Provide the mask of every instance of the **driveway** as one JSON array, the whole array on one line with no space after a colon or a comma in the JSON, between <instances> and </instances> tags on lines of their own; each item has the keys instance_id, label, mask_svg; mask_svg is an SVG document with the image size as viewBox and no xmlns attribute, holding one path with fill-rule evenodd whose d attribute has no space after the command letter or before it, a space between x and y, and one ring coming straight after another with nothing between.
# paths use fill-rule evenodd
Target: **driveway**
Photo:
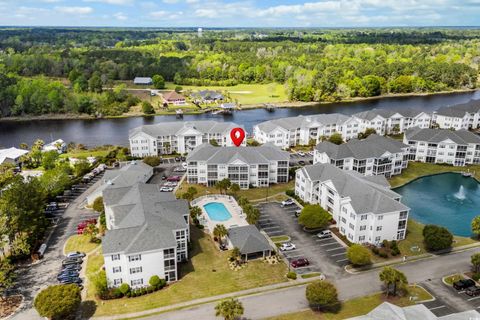
<instances>
[{"instance_id":1,"label":"driveway","mask_svg":"<svg viewBox=\"0 0 480 320\"><path fill-rule=\"evenodd\" d=\"M303 257L309 259L310 265L306 267L302 267L295 270L298 274L302 274L314 272L321 272L330 278L334 278L341 277L345 272L343 268L348 262L345 255L345 248L333 238L323 239L319 239L315 233L309 233L304 231L302 227L297 224L298 219L295 215L295 211L299 210L298 206L294 205L283 207L278 203L273 202L259 204L258 207L261 213L258 226L270 236L287 235L291 237L291 242L296 245L296 249L281 253L290 261Z\"/></svg>"},{"instance_id":2,"label":"driveway","mask_svg":"<svg viewBox=\"0 0 480 320\"><path fill-rule=\"evenodd\" d=\"M71 201L65 211L59 210L56 215L58 222L47 242L47 249L43 258L34 264L24 265L17 268L18 272L18 280L15 291L24 295L24 303L20 311L18 312L10 319L21 320L42 319L33 307L33 301L37 293L41 290L47 287L58 283L56 277L61 268L61 262L64 257L63 252L63 248L66 241L70 236L76 234L76 225L82 221L93 217L97 218L99 215L92 211L84 208L86 201L86 197L102 183L98 175L93 181L85 185L82 184L78 190L68 197Z\"/></svg>"}]
</instances>

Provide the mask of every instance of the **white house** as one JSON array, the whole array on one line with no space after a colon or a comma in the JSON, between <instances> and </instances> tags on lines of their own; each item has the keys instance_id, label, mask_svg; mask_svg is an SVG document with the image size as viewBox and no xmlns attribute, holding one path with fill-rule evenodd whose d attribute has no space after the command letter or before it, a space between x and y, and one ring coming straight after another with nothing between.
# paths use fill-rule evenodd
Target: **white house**
<instances>
[{"instance_id":1,"label":"white house","mask_svg":"<svg viewBox=\"0 0 480 320\"><path fill-rule=\"evenodd\" d=\"M406 131L404 138L404 143L409 145L410 154L409 158L416 161L431 163L444 163L456 166L463 166L467 164L476 164L480 163L480 137L473 133L463 129L456 131L440 129L429 129L413 128Z\"/></svg>"},{"instance_id":2,"label":"white house","mask_svg":"<svg viewBox=\"0 0 480 320\"><path fill-rule=\"evenodd\" d=\"M407 129L413 127L429 128L432 121L432 115L422 111L409 108L402 108L398 109L374 109L358 113L352 116L360 122L360 131L363 132L368 128L372 128L376 130L377 134L381 135L397 133L402 133Z\"/></svg>"},{"instance_id":3,"label":"white house","mask_svg":"<svg viewBox=\"0 0 480 320\"><path fill-rule=\"evenodd\" d=\"M219 146L234 146L230 136L230 132L233 128L242 127L234 123L211 121L180 121L176 122L167 122L150 125L140 126L129 131L129 139L131 154L136 157L155 156L163 154L178 153L187 153L203 143L207 143L212 140L216 141ZM241 144L246 147L246 138Z\"/></svg>"},{"instance_id":4,"label":"white house","mask_svg":"<svg viewBox=\"0 0 480 320\"><path fill-rule=\"evenodd\" d=\"M52 151L56 151L60 154L65 153L67 149L67 145L62 139L58 139L56 140L44 145L42 149L43 152Z\"/></svg>"},{"instance_id":5,"label":"white house","mask_svg":"<svg viewBox=\"0 0 480 320\"><path fill-rule=\"evenodd\" d=\"M365 175L385 175L387 178L401 173L402 169L406 168L408 164L408 146L399 141L374 134L369 136L365 140L351 139L346 143L339 145L326 141L319 143L314 150L314 163L330 163L341 169L348 170L353 170Z\"/></svg>"},{"instance_id":6,"label":"white house","mask_svg":"<svg viewBox=\"0 0 480 320\"><path fill-rule=\"evenodd\" d=\"M409 208L400 202L401 196L390 189L389 184L384 176L364 176L354 171L346 171L338 168L331 164L319 164L304 167L296 171L295 188L295 194L308 203L318 204L331 213L341 234L346 236L348 240L354 243L365 243L378 244L385 240L401 240L405 238Z\"/></svg>"},{"instance_id":7,"label":"white house","mask_svg":"<svg viewBox=\"0 0 480 320\"><path fill-rule=\"evenodd\" d=\"M160 192L157 184L151 184L137 183L128 187L122 187L108 186L103 192L106 219L108 229L102 242L102 250L105 262L105 270L109 287L119 287L123 282L134 288L145 287L149 285L149 281L152 276L156 275L170 282L178 280L179 275L177 263L188 259L187 244L190 236L188 220L189 212L188 202L184 200L177 200L173 194Z\"/></svg>"},{"instance_id":8,"label":"white house","mask_svg":"<svg viewBox=\"0 0 480 320\"><path fill-rule=\"evenodd\" d=\"M11 164L16 165L20 164L20 158L24 155L25 155L29 152L28 150L20 149L13 147L5 149L0 149L0 164L8 163Z\"/></svg>"},{"instance_id":9,"label":"white house","mask_svg":"<svg viewBox=\"0 0 480 320\"><path fill-rule=\"evenodd\" d=\"M434 119L434 123L440 128L444 129L465 130L471 129L475 129L480 127L480 101L476 100L472 100L466 103L438 109L433 115Z\"/></svg>"},{"instance_id":10,"label":"white house","mask_svg":"<svg viewBox=\"0 0 480 320\"><path fill-rule=\"evenodd\" d=\"M352 138L356 138L361 131L359 121L351 117L340 114L320 114L316 115L306 116L301 115L296 117L283 118L266 121L254 126L253 131L254 139L261 143L271 143L284 149L298 145L306 145L310 144L312 140L316 143L323 137L329 137L334 133L338 132L342 135L343 139L348 140Z\"/></svg>"},{"instance_id":11,"label":"white house","mask_svg":"<svg viewBox=\"0 0 480 320\"><path fill-rule=\"evenodd\" d=\"M290 154L270 144L266 144L258 147L215 147L209 144L202 144L187 156L187 178L189 183L196 183L210 186L214 185L217 181L227 178L233 183L237 184L243 189L248 189L250 185L257 187L265 187L272 183L281 183L288 182L289 160Z\"/></svg>"}]
</instances>

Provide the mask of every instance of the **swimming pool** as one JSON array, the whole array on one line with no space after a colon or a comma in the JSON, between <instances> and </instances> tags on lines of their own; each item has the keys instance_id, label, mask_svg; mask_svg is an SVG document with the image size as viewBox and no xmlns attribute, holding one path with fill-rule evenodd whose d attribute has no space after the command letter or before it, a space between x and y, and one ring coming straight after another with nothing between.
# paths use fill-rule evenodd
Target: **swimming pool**
<instances>
[{"instance_id":1,"label":"swimming pool","mask_svg":"<svg viewBox=\"0 0 480 320\"><path fill-rule=\"evenodd\" d=\"M232 218L231 214L230 213L223 203L215 202L206 203L203 207L212 221L226 221Z\"/></svg>"}]
</instances>

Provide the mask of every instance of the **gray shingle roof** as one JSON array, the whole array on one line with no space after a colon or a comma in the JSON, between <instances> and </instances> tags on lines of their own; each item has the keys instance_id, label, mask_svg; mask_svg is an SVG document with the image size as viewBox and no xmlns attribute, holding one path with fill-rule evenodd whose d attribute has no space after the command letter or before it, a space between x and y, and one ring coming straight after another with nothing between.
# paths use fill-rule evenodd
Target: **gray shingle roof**
<instances>
[{"instance_id":1,"label":"gray shingle roof","mask_svg":"<svg viewBox=\"0 0 480 320\"><path fill-rule=\"evenodd\" d=\"M215 133L226 133L230 131L236 127L243 127L231 122L220 122L208 120L203 121L187 121L165 122L160 123L151 125L145 125L129 130L129 137L139 132L143 132L153 137L161 136L165 136L176 135L180 132L186 129L191 128L198 131L203 134L208 133L212 134Z\"/></svg>"},{"instance_id":2,"label":"gray shingle roof","mask_svg":"<svg viewBox=\"0 0 480 320\"><path fill-rule=\"evenodd\" d=\"M134 83L137 84L152 84L152 78L148 77L135 77L134 79Z\"/></svg>"},{"instance_id":3,"label":"gray shingle roof","mask_svg":"<svg viewBox=\"0 0 480 320\"><path fill-rule=\"evenodd\" d=\"M382 177L371 179L367 178L360 174L354 171L345 171L336 167L331 164L318 164L307 166L300 169L311 181L325 181L330 180L341 197L350 197L352 206L357 213L370 213L379 214L403 210L408 210L409 208L398 201L393 199L401 196L389 189Z\"/></svg>"},{"instance_id":4,"label":"gray shingle roof","mask_svg":"<svg viewBox=\"0 0 480 320\"><path fill-rule=\"evenodd\" d=\"M357 113L354 116L361 119L369 120L373 120L375 117L380 116L384 118L389 118L398 113L404 117L413 118L425 112L411 108L393 108L391 109L374 109Z\"/></svg>"},{"instance_id":5,"label":"gray shingle roof","mask_svg":"<svg viewBox=\"0 0 480 320\"><path fill-rule=\"evenodd\" d=\"M453 107L441 107L443 108L439 108L436 112L437 115L447 116L448 117L452 117L463 118L467 112L464 110Z\"/></svg>"},{"instance_id":6,"label":"gray shingle roof","mask_svg":"<svg viewBox=\"0 0 480 320\"><path fill-rule=\"evenodd\" d=\"M187 157L187 161L205 161L210 164L221 164L230 163L238 159L249 164L267 164L271 161L289 161L290 157L290 154L271 144L266 144L256 147L215 147L207 143L195 148Z\"/></svg>"},{"instance_id":7,"label":"gray shingle roof","mask_svg":"<svg viewBox=\"0 0 480 320\"><path fill-rule=\"evenodd\" d=\"M466 130L459 130L455 131L442 129L433 129L427 128L423 129L417 127L406 130L405 135L406 139L410 141L425 141L431 143L438 143L443 141L449 139L458 144L465 145L471 143L480 144L480 137L473 133Z\"/></svg>"},{"instance_id":8,"label":"gray shingle roof","mask_svg":"<svg viewBox=\"0 0 480 320\"><path fill-rule=\"evenodd\" d=\"M356 159L379 158L387 152L392 153L401 153L404 148L408 148L408 145L404 144L400 141L374 134L369 136L365 140L351 139L346 143L339 145L337 145L327 141L319 143L315 148L321 153L325 153L332 159L337 159L354 158Z\"/></svg>"},{"instance_id":9,"label":"gray shingle roof","mask_svg":"<svg viewBox=\"0 0 480 320\"><path fill-rule=\"evenodd\" d=\"M311 127L320 124L324 125L328 125L332 124L341 125L351 118L347 116L342 114L335 113L331 114L321 114L305 116L301 115L300 116L283 118L266 121L257 125L262 131L266 132L270 132L276 128L279 127L283 128L287 130L294 130L298 128L305 127Z\"/></svg>"},{"instance_id":10,"label":"gray shingle roof","mask_svg":"<svg viewBox=\"0 0 480 320\"><path fill-rule=\"evenodd\" d=\"M439 108L436 112L438 115L442 115L452 117L456 117L463 118L467 112L470 113L476 113L480 112L480 100L471 100L466 103L454 105L446 107Z\"/></svg>"},{"instance_id":11,"label":"gray shingle roof","mask_svg":"<svg viewBox=\"0 0 480 320\"><path fill-rule=\"evenodd\" d=\"M233 246L238 248L242 254L249 254L266 251L272 249L268 241L262 233L258 230L256 226L252 225L248 225L244 226L231 228L228 231L228 237L231 242Z\"/></svg>"},{"instance_id":12,"label":"gray shingle roof","mask_svg":"<svg viewBox=\"0 0 480 320\"><path fill-rule=\"evenodd\" d=\"M137 183L130 187L118 188L107 187L104 193L104 202L110 204L115 222L115 229L107 231L102 243L103 254L121 253L128 254L175 247L176 242L174 230L187 228L187 223L183 217L189 213L187 201L175 199L174 193L164 193L160 192L157 185L151 184Z\"/></svg>"}]
</instances>

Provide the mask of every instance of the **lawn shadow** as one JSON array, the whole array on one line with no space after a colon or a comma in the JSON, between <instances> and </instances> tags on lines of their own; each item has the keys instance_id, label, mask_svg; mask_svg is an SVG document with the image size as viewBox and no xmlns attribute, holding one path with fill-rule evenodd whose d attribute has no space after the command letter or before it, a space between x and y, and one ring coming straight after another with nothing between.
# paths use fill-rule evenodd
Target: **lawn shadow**
<instances>
[{"instance_id":1,"label":"lawn shadow","mask_svg":"<svg viewBox=\"0 0 480 320\"><path fill-rule=\"evenodd\" d=\"M190 225L190 235L189 254L189 259L186 261L179 264L179 277L180 279L189 273L196 271L192 263L192 258L202 253L203 251L200 244L200 240L208 236L204 231L193 225Z\"/></svg>"},{"instance_id":2,"label":"lawn shadow","mask_svg":"<svg viewBox=\"0 0 480 320\"><path fill-rule=\"evenodd\" d=\"M82 319L88 319L92 318L95 313L97 306L96 302L91 300L87 300L82 302L80 308L82 316Z\"/></svg>"}]
</instances>

